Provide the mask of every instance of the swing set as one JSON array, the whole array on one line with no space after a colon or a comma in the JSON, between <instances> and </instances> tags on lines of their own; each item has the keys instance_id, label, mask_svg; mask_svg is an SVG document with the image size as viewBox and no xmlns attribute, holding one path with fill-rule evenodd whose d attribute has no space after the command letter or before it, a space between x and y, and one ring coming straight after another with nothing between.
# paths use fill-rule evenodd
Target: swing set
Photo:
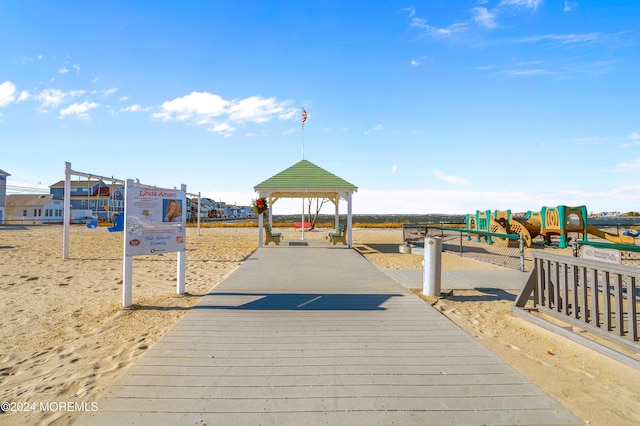
<instances>
[{"instance_id":1,"label":"swing set","mask_svg":"<svg viewBox=\"0 0 640 426\"><path fill-rule=\"evenodd\" d=\"M125 181L111 177L107 177L71 170L71 163L65 162L65 169L64 199L63 240L63 259L69 258L69 227L71 220L71 176L77 176L80 178L87 178L87 211L91 216L87 215L86 224L87 228L94 229L98 227L99 218L100 196L106 194L105 188L110 193L104 208L108 213L112 210L117 210L115 194L116 186L120 185L124 186ZM109 229L112 232L122 229L111 229L118 227L117 219L123 216L122 212L114 212L111 217L115 225ZM107 181L111 186L111 191L106 184ZM97 183L97 190L92 189ZM96 202L92 208L92 201ZM95 200L91 199L95 196Z\"/></svg>"}]
</instances>

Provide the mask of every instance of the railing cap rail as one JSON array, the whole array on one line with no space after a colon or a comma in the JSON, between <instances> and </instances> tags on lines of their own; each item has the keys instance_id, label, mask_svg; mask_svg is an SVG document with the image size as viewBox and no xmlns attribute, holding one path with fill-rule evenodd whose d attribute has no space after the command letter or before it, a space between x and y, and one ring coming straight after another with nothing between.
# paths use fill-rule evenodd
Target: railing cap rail
<instances>
[{"instance_id":1,"label":"railing cap rail","mask_svg":"<svg viewBox=\"0 0 640 426\"><path fill-rule=\"evenodd\" d=\"M537 259L553 261L566 264L578 266L591 269L595 269L613 273L618 273L626 275L631 275L640 277L640 268L627 265L622 265L605 262L594 260L580 258L567 255L563 255L555 253L541 252L533 252L532 254L535 265Z\"/></svg>"}]
</instances>

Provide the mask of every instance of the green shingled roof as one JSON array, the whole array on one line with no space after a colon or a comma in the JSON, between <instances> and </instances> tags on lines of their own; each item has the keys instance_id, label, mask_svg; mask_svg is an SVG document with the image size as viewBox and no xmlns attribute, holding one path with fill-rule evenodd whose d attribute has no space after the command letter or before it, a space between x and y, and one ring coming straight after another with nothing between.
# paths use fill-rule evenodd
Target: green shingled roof
<instances>
[{"instance_id":1,"label":"green shingled roof","mask_svg":"<svg viewBox=\"0 0 640 426\"><path fill-rule=\"evenodd\" d=\"M311 190L328 189L348 190L357 191L358 188L354 185L306 160L302 160L288 168L255 186L254 190L258 191L273 190L307 189Z\"/></svg>"}]
</instances>

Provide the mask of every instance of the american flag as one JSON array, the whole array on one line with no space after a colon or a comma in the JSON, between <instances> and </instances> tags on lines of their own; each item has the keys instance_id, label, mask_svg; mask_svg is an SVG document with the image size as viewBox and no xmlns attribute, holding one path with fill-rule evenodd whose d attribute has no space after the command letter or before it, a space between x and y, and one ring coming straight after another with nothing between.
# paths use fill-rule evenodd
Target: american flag
<instances>
[{"instance_id":1,"label":"american flag","mask_svg":"<svg viewBox=\"0 0 640 426\"><path fill-rule=\"evenodd\" d=\"M302 127L303 129L307 118L307 113L305 109L303 107L302 110L302 122L301 120Z\"/></svg>"}]
</instances>

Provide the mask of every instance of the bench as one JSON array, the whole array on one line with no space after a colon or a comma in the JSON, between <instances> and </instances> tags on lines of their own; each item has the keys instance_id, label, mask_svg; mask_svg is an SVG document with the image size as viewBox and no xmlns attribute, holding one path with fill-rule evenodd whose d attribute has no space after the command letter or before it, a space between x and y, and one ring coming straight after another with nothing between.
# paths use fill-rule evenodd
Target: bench
<instances>
[{"instance_id":1,"label":"bench","mask_svg":"<svg viewBox=\"0 0 640 426\"><path fill-rule=\"evenodd\" d=\"M346 227L345 225L341 225L338 230L338 232L332 232L328 233L329 238L332 245L336 245L338 242L342 242L345 245L347 245L346 238Z\"/></svg>"},{"instance_id":2,"label":"bench","mask_svg":"<svg viewBox=\"0 0 640 426\"><path fill-rule=\"evenodd\" d=\"M273 233L272 230L271 226L269 223L265 223L264 226L266 232L265 233L265 245L268 245L272 240L276 245L280 245L281 233Z\"/></svg>"},{"instance_id":3,"label":"bench","mask_svg":"<svg viewBox=\"0 0 640 426\"><path fill-rule=\"evenodd\" d=\"M293 223L293 227L294 229L298 229L302 228L302 222L295 222ZM304 222L304 228L308 230L309 229L311 228L311 222Z\"/></svg>"}]
</instances>

